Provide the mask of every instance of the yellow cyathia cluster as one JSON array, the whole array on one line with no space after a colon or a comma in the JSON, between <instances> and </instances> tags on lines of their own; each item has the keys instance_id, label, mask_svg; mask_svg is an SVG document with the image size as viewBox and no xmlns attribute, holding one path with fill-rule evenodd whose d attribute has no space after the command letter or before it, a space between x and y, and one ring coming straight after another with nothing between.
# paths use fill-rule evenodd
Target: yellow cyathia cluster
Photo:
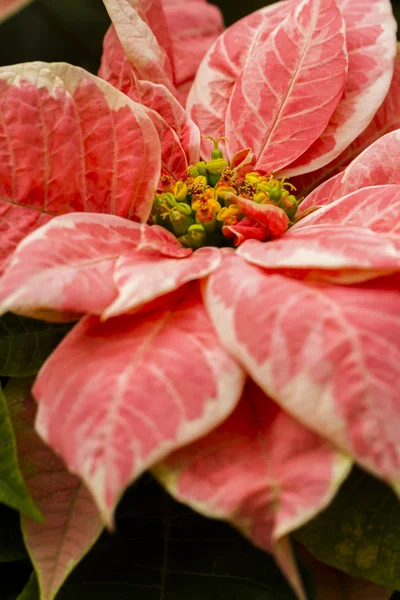
<instances>
[{"instance_id":1,"label":"yellow cyathia cluster","mask_svg":"<svg viewBox=\"0 0 400 600\"><path fill-rule=\"evenodd\" d=\"M162 193L157 193L153 203L151 219L153 223L164 227L173 233L183 245L195 249L204 246L227 246L232 244L232 239L223 235L223 226L235 226L245 216L235 201L235 196L241 196L260 204L271 203L282 208L292 222L298 209L298 200L289 192L295 190L294 186L282 179L277 179L270 175L263 175L257 172L250 172L240 179L236 169L230 167L218 146L219 139L210 138L215 143L211 160L207 162L201 161L188 167L184 178L175 182L165 175L161 179Z\"/></svg>"}]
</instances>

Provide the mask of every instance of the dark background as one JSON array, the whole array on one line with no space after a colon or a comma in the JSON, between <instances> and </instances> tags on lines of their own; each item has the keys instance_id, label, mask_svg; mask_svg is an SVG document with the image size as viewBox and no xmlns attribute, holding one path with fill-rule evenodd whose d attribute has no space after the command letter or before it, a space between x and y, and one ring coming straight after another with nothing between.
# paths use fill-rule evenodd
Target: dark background
<instances>
[{"instance_id":1,"label":"dark background","mask_svg":"<svg viewBox=\"0 0 400 600\"><path fill-rule=\"evenodd\" d=\"M81 66L93 72L97 71L100 58L102 39L109 22L102 0L35 0L32 4L0 26L0 65L4 65L35 60L53 61L63 61ZM244 1L218 0L214 2L222 9L226 26L242 17L272 2L267 0L248 0ZM400 20L400 1L393 0L392 4L397 19Z\"/></svg>"}]
</instances>

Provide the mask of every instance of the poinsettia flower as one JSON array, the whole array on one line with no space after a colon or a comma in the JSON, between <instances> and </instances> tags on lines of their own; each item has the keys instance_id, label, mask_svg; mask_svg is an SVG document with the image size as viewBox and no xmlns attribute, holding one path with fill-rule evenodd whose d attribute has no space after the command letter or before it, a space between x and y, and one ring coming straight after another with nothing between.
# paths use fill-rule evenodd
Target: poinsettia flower
<instances>
[{"instance_id":1,"label":"poinsettia flower","mask_svg":"<svg viewBox=\"0 0 400 600\"><path fill-rule=\"evenodd\" d=\"M282 175L306 162L310 171L335 158L371 120L390 87L396 47L394 23L387 0L356 4L364 19L354 21L353 2L322 0L279 3L246 19L222 35L202 63L189 99L189 111L199 128L184 110L174 84L171 50L159 3L134 0L104 0L114 25L107 38L101 73L111 84L72 66L35 63L0 69L3 124L0 180L7 267L1 281L0 310L52 320L81 319L41 369L33 390L38 404L37 431L89 488L106 524L112 526L114 508L127 485L143 471L157 464L156 471L175 496L209 515L229 520L255 543L274 554L301 599L305 597L287 536L328 504L348 472L352 458L398 488L396 381L398 377L398 278L400 250L397 228L400 192L395 161L361 153L356 177L352 167L304 200ZM215 135L212 156L207 138L200 156L200 134ZM359 63L367 58L372 68L361 77ZM356 189L339 188L355 176ZM229 79L220 74L234 64ZM193 96L203 89L208 91L193 103Z\"/></svg>"}]
</instances>

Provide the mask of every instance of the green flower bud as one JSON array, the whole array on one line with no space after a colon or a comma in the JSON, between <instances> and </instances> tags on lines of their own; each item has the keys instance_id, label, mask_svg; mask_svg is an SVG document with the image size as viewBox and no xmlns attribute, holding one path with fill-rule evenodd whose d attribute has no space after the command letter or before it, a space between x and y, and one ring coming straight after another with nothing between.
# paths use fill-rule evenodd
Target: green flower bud
<instances>
[{"instance_id":1,"label":"green flower bud","mask_svg":"<svg viewBox=\"0 0 400 600\"><path fill-rule=\"evenodd\" d=\"M170 214L170 220L172 227L173 232L176 237L181 236L187 234L189 227L194 224L194 220L192 217L184 214L175 208ZM189 205L184 205L186 206L190 209Z\"/></svg>"},{"instance_id":2,"label":"green flower bud","mask_svg":"<svg viewBox=\"0 0 400 600\"><path fill-rule=\"evenodd\" d=\"M209 174L217 175L221 176L220 171L222 169L228 167L228 162L226 159L222 158L217 158L219 159L214 159L206 163L206 167Z\"/></svg>"},{"instance_id":3,"label":"green flower bud","mask_svg":"<svg viewBox=\"0 0 400 600\"><path fill-rule=\"evenodd\" d=\"M220 137L216 139L210 136L204 136L204 139L208 139L212 141L214 145L214 147L212 153L212 159L216 159L223 158L223 154L221 150L219 149L218 144L221 141L229 141L224 137Z\"/></svg>"},{"instance_id":4,"label":"green flower bud","mask_svg":"<svg viewBox=\"0 0 400 600\"><path fill-rule=\"evenodd\" d=\"M197 167L192 165L187 168L186 173L187 175L192 177L194 178L198 176L200 174Z\"/></svg>"},{"instance_id":5,"label":"green flower bud","mask_svg":"<svg viewBox=\"0 0 400 600\"><path fill-rule=\"evenodd\" d=\"M193 211L192 210L191 205L190 207L187 203L181 202L179 203L177 203L174 209L175 210L179 212L181 214L185 216L192 216Z\"/></svg>"},{"instance_id":6,"label":"green flower bud","mask_svg":"<svg viewBox=\"0 0 400 600\"><path fill-rule=\"evenodd\" d=\"M160 214L168 213L170 209L176 205L176 200L172 193L163 193L161 194L157 194L152 207L152 215L157 214L162 215Z\"/></svg>"},{"instance_id":7,"label":"green flower bud","mask_svg":"<svg viewBox=\"0 0 400 600\"><path fill-rule=\"evenodd\" d=\"M292 221L298 209L298 203L296 197L293 195L289 195L283 198L282 198L279 204L279 207L282 208L287 215L290 220Z\"/></svg>"},{"instance_id":8,"label":"green flower bud","mask_svg":"<svg viewBox=\"0 0 400 600\"><path fill-rule=\"evenodd\" d=\"M197 249L205 245L206 239L207 239L207 235L203 226L198 224L195 224L189 227L188 232L186 236L188 244L192 249Z\"/></svg>"},{"instance_id":9,"label":"green flower bud","mask_svg":"<svg viewBox=\"0 0 400 600\"><path fill-rule=\"evenodd\" d=\"M161 214L156 214L152 216L153 223L166 229L172 233L173 233L173 230L170 218L170 213L165 213Z\"/></svg>"},{"instance_id":10,"label":"green flower bud","mask_svg":"<svg viewBox=\"0 0 400 600\"><path fill-rule=\"evenodd\" d=\"M174 194L170 193L163 193L161 196L164 201L166 206L169 208L171 208L175 206L177 202L174 196Z\"/></svg>"},{"instance_id":11,"label":"green flower bud","mask_svg":"<svg viewBox=\"0 0 400 600\"><path fill-rule=\"evenodd\" d=\"M200 161L196 163L195 168L197 169L198 173L198 175L205 176L207 175L206 167L206 163L204 161Z\"/></svg>"}]
</instances>

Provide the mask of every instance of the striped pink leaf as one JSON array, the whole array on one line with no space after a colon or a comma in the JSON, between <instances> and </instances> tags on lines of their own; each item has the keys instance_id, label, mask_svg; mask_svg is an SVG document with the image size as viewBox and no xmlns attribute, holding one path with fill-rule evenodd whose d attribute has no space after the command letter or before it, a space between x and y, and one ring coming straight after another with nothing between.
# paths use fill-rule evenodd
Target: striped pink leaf
<instances>
[{"instance_id":1,"label":"striped pink leaf","mask_svg":"<svg viewBox=\"0 0 400 600\"><path fill-rule=\"evenodd\" d=\"M132 66L127 57L115 30L112 25L105 36L103 44L104 49L102 58L102 62L99 74L102 78L135 101L141 101L141 96L138 89L137 80ZM144 106L147 116L151 119L159 137L161 145L161 166L165 174L169 175L176 179L183 173L187 167L187 159L185 151L176 132L158 112Z\"/></svg>"},{"instance_id":2,"label":"striped pink leaf","mask_svg":"<svg viewBox=\"0 0 400 600\"><path fill-rule=\"evenodd\" d=\"M189 114L199 127L202 135L225 136L225 118L236 81L252 53L259 43L267 38L277 25L281 23L289 12L291 2L281 1L266 7L247 16L231 26L220 36L209 50L200 65L192 87L188 96L187 107ZM209 143L205 142L201 146L203 156L209 157Z\"/></svg>"},{"instance_id":3,"label":"striped pink leaf","mask_svg":"<svg viewBox=\"0 0 400 600\"><path fill-rule=\"evenodd\" d=\"M202 303L196 283L165 299L162 309L149 313L118 317L103 323L96 317L85 317L64 340L41 370L34 388L34 394L39 405L36 427L42 438L64 459L69 470L82 478L92 493L106 523L112 524L114 508L125 488L142 472L173 450L205 434L225 419L239 400L244 382L244 372L221 348Z\"/></svg>"},{"instance_id":4,"label":"striped pink leaf","mask_svg":"<svg viewBox=\"0 0 400 600\"><path fill-rule=\"evenodd\" d=\"M142 225L109 215L74 214L53 219L49 224L30 235L21 243L1 281L0 312L12 311L19 314L56 320L70 319L86 313L101 315L106 318L130 311L145 303L174 290L186 283L206 276L219 266L221 258L218 248L203 248L194 253L189 248L183 248L175 237L162 227Z\"/></svg>"},{"instance_id":5,"label":"striped pink leaf","mask_svg":"<svg viewBox=\"0 0 400 600\"><path fill-rule=\"evenodd\" d=\"M28 233L54 216L73 211L85 211L110 213L138 220L147 220L160 170L160 146L156 130L143 108L105 82L76 67L63 64L48 64L38 62L0 68L0 271L19 241Z\"/></svg>"},{"instance_id":6,"label":"striped pink leaf","mask_svg":"<svg viewBox=\"0 0 400 600\"><path fill-rule=\"evenodd\" d=\"M387 184L400 184L400 161L399 157L400 145L400 128L381 137L354 159L345 170L319 186L309 195L301 205L301 210L317 205L328 204L342 197L365 187L376 186L383 186Z\"/></svg>"},{"instance_id":7,"label":"striped pink leaf","mask_svg":"<svg viewBox=\"0 0 400 600\"><path fill-rule=\"evenodd\" d=\"M316 188L301 204L301 210L304 211L312 206L328 204L342 197L365 187L376 186L382 186L386 184L400 184L400 162L399 158L400 144L400 128L381 137L354 159L343 172L339 173Z\"/></svg>"},{"instance_id":8,"label":"striped pink leaf","mask_svg":"<svg viewBox=\"0 0 400 600\"><path fill-rule=\"evenodd\" d=\"M180 258L163 257L147 252L139 252L119 258L115 266L114 275L114 280L118 290L118 296L110 306L106 308L102 315L104 319L130 312L134 309L156 298L173 291L187 282L202 278L208 275L218 267L221 261L221 254L218 248L207 247L199 249L184 260Z\"/></svg>"},{"instance_id":9,"label":"striped pink leaf","mask_svg":"<svg viewBox=\"0 0 400 600\"><path fill-rule=\"evenodd\" d=\"M162 117L166 124L175 131L189 163L198 161L200 139L198 129L188 116L176 96L176 91L171 78L165 70L166 55L149 26L135 9L136 0L103 0L115 28L117 35L133 71L131 81L130 96L156 112ZM120 60L119 65L123 64L123 70L115 76L112 61L107 52L107 48L111 47L112 53L114 44L119 44L116 37L111 29L109 42L105 46L105 53L103 57L103 65L99 73L101 77L108 80L111 72L113 80L121 75L126 84L126 64ZM116 53L120 56L120 49Z\"/></svg>"},{"instance_id":10,"label":"striped pink leaf","mask_svg":"<svg viewBox=\"0 0 400 600\"><path fill-rule=\"evenodd\" d=\"M355 191L363 187L390 184L400 184L400 128L383 136L370 146L351 163L346 169L342 180L340 192L343 196Z\"/></svg>"},{"instance_id":11,"label":"striped pink leaf","mask_svg":"<svg viewBox=\"0 0 400 600\"><path fill-rule=\"evenodd\" d=\"M349 459L284 412L253 383L249 381L238 406L230 417L218 428L202 439L177 451L155 468L154 472L176 499L187 504L205 515L229 521L254 543L265 551L272 552L300 598L305 598L295 559L292 554L288 537L291 532L315 516L329 504L342 481L347 475L351 465Z\"/></svg>"},{"instance_id":12,"label":"striped pink leaf","mask_svg":"<svg viewBox=\"0 0 400 600\"><path fill-rule=\"evenodd\" d=\"M303 196L307 194L328 178L343 170L352 160L382 136L389 132L400 128L400 50L398 48L395 60L393 77L389 91L384 101L374 116L367 128L335 159L325 166L310 173L306 173L293 179L292 181Z\"/></svg>"},{"instance_id":13,"label":"striped pink leaf","mask_svg":"<svg viewBox=\"0 0 400 600\"><path fill-rule=\"evenodd\" d=\"M299 211L299 214L303 213L311 208L315 206L321 206L329 203L340 197L341 184L345 173L342 171L322 183L307 196L305 198L301 203Z\"/></svg>"},{"instance_id":14,"label":"striped pink leaf","mask_svg":"<svg viewBox=\"0 0 400 600\"><path fill-rule=\"evenodd\" d=\"M269 274L247 263L237 256L227 255L220 269L211 275L205 291L205 302L222 344L245 368L258 385L285 410L305 425L353 456L361 465L391 483L396 491L400 490L400 461L399 452L400 405L398 395L400 376L400 283L398 274L351 286L344 286L293 279L277 274Z\"/></svg>"},{"instance_id":15,"label":"striped pink leaf","mask_svg":"<svg viewBox=\"0 0 400 600\"><path fill-rule=\"evenodd\" d=\"M202 0L164 0L163 4L166 19L172 43L173 80L181 103L185 105L187 95L192 84L198 68L206 52L223 30L223 24L221 12L217 7Z\"/></svg>"},{"instance_id":16,"label":"striped pink leaf","mask_svg":"<svg viewBox=\"0 0 400 600\"><path fill-rule=\"evenodd\" d=\"M400 248L400 185L381 185L363 188L330 203L301 220L293 229L293 233L314 225L355 226L366 228L385 236Z\"/></svg>"},{"instance_id":17,"label":"striped pink leaf","mask_svg":"<svg viewBox=\"0 0 400 600\"><path fill-rule=\"evenodd\" d=\"M173 42L166 16L166 11L167 5L164 0L128 0L129 5L138 12L140 16L148 25L156 38L159 45L164 52L167 59L164 59L163 66L168 75L173 78Z\"/></svg>"},{"instance_id":18,"label":"striped pink leaf","mask_svg":"<svg viewBox=\"0 0 400 600\"><path fill-rule=\"evenodd\" d=\"M37 574L42 600L53 600L66 578L89 550L99 536L103 528L99 513L89 493L80 480L66 471L62 462L40 439L34 430L34 421L36 405L29 391L32 380L14 380L7 384L5 392L16 437L20 466L31 494L44 517L44 523L38 523L24 517L21 522L25 543Z\"/></svg>"},{"instance_id":19,"label":"striped pink leaf","mask_svg":"<svg viewBox=\"0 0 400 600\"><path fill-rule=\"evenodd\" d=\"M319 223L293 229L279 239L270 241L266 244L256 240L247 240L237 251L239 255L249 262L269 270L279 270L324 271L319 275L326 279L347 283L363 281L384 274L389 274L394 271L400 271L400 247L397 251L391 241L367 228L348 225L339 227L335 224L323 224L323 220Z\"/></svg>"},{"instance_id":20,"label":"striped pink leaf","mask_svg":"<svg viewBox=\"0 0 400 600\"><path fill-rule=\"evenodd\" d=\"M267 38L265 42L258 43L237 80L229 105L226 117L226 132L229 150L233 153L244 147L251 146L257 158L256 167L269 172L281 169L303 154L324 130L343 92L347 71L347 58L344 22L335 0L305 0L292 9L287 17Z\"/></svg>"},{"instance_id":21,"label":"striped pink leaf","mask_svg":"<svg viewBox=\"0 0 400 600\"><path fill-rule=\"evenodd\" d=\"M281 175L291 176L315 170L335 159L368 125L381 105L390 87L396 51L396 22L393 16L390 0L337 0L346 25L346 43L349 61L348 72L343 96L332 115L326 128L306 152L285 168Z\"/></svg>"}]
</instances>

